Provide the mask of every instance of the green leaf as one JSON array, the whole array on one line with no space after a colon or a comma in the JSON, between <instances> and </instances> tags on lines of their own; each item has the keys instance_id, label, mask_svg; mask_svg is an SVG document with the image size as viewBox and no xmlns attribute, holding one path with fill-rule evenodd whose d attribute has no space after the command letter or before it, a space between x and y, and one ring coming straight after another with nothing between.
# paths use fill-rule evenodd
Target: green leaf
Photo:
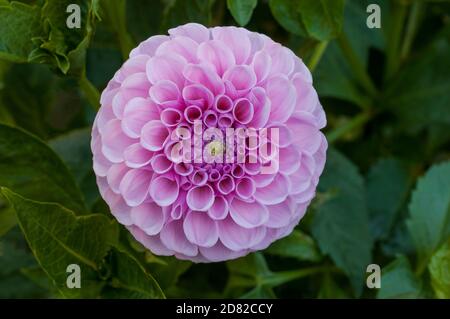
<instances>
[{"instance_id":1,"label":"green leaf","mask_svg":"<svg viewBox=\"0 0 450 319\"><path fill-rule=\"evenodd\" d=\"M431 277L431 281L432 285L437 297L443 299L450 299L450 238L432 257L428 267Z\"/></svg>"},{"instance_id":2,"label":"green leaf","mask_svg":"<svg viewBox=\"0 0 450 319\"><path fill-rule=\"evenodd\" d=\"M419 132L421 129L439 124L450 125L450 109L448 106L450 103L450 73L441 71L450 69L450 34L435 41L427 50L423 50L402 69L389 86L386 92L386 108L395 114L399 122L399 126L407 132L413 134Z\"/></svg>"},{"instance_id":3,"label":"green leaf","mask_svg":"<svg viewBox=\"0 0 450 319\"><path fill-rule=\"evenodd\" d=\"M411 179L408 169L404 163L397 159L392 158L381 159L372 166L368 174L367 183L367 196L370 218L372 235L375 239L386 238L390 232L401 208L406 201L409 190Z\"/></svg>"},{"instance_id":4,"label":"green leaf","mask_svg":"<svg viewBox=\"0 0 450 319\"><path fill-rule=\"evenodd\" d=\"M445 162L431 167L424 176L420 178L414 191L409 206L410 217L407 223L408 228L418 253L420 270L425 267L429 259L434 252L450 235L450 162Z\"/></svg>"},{"instance_id":5,"label":"green leaf","mask_svg":"<svg viewBox=\"0 0 450 319\"><path fill-rule=\"evenodd\" d=\"M227 0L227 6L233 17L239 24L239 25L244 26L250 21L253 11L255 8L257 4L258 0Z\"/></svg>"},{"instance_id":6,"label":"green leaf","mask_svg":"<svg viewBox=\"0 0 450 319\"><path fill-rule=\"evenodd\" d=\"M288 31L301 36L307 35L318 40L323 41L333 38L340 33L342 26L344 4L344 0L271 0L269 2L272 13L277 21Z\"/></svg>"},{"instance_id":7,"label":"green leaf","mask_svg":"<svg viewBox=\"0 0 450 319\"><path fill-rule=\"evenodd\" d=\"M269 248L265 250L265 253L278 256L285 257L290 257L295 258L302 261L310 261L315 262L320 261L322 257L313 239L299 230L294 230L289 236L279 240L272 244Z\"/></svg>"},{"instance_id":8,"label":"green leaf","mask_svg":"<svg viewBox=\"0 0 450 319\"><path fill-rule=\"evenodd\" d=\"M32 6L14 1L10 3L6 2L0 2L0 58L9 60L15 62L26 62L30 53L36 46L33 44L32 39L41 33L40 18L40 8L37 6Z\"/></svg>"},{"instance_id":9,"label":"green leaf","mask_svg":"<svg viewBox=\"0 0 450 319\"><path fill-rule=\"evenodd\" d=\"M0 124L0 185L8 188L29 199L45 202L54 202L63 205L77 213L85 213L86 209L80 192L76 185L74 180L67 168L54 152L46 145L38 139L19 129L9 127Z\"/></svg>"},{"instance_id":10,"label":"green leaf","mask_svg":"<svg viewBox=\"0 0 450 319\"><path fill-rule=\"evenodd\" d=\"M68 73L70 68L71 73L79 75L83 72L84 68L86 50L93 32L93 28L95 21L98 17L98 10L99 4L98 0L84 0L77 3L80 7L81 17L81 28L68 28L66 22L69 15L66 11L66 7L74 2L70 0L46 0L42 6L41 15L41 22L44 28L44 32L38 37L32 40L40 46L30 54L29 60L33 62L46 63L56 66L64 74Z\"/></svg>"},{"instance_id":11,"label":"green leaf","mask_svg":"<svg viewBox=\"0 0 450 319\"><path fill-rule=\"evenodd\" d=\"M0 236L3 236L5 234L12 228L17 224L17 219L14 210L10 207L1 207L1 205L5 204L0 202L0 231Z\"/></svg>"},{"instance_id":12,"label":"green leaf","mask_svg":"<svg viewBox=\"0 0 450 319\"><path fill-rule=\"evenodd\" d=\"M328 193L331 198L319 206L313 220L312 232L323 253L330 255L338 267L342 269L348 276L357 295L361 295L366 268L371 261L372 239L369 231L368 214L366 202L364 182L355 165L336 150L330 149L328 153L326 166L318 187L319 191Z\"/></svg>"},{"instance_id":13,"label":"green leaf","mask_svg":"<svg viewBox=\"0 0 450 319\"><path fill-rule=\"evenodd\" d=\"M111 262L114 266L113 267L114 276L113 274L112 285L115 289L112 291L106 291L104 296L115 298L150 299L159 298L165 298L164 294L156 281L133 256L123 251L114 248L112 251Z\"/></svg>"},{"instance_id":14,"label":"green leaf","mask_svg":"<svg viewBox=\"0 0 450 319\"><path fill-rule=\"evenodd\" d=\"M78 296L96 296L102 285L97 278L97 274L110 247L117 240L118 232L115 224L110 222L108 218L99 214L93 215L77 216L71 211L58 204L38 202L26 199L5 188L2 188L3 195L9 200L17 214L20 226L31 249L37 261L63 296L69 297ZM81 289L70 289L66 287L67 274L66 269L71 264L76 264L80 266L81 272Z\"/></svg>"},{"instance_id":15,"label":"green leaf","mask_svg":"<svg viewBox=\"0 0 450 319\"><path fill-rule=\"evenodd\" d=\"M406 257L400 256L382 270L381 283L381 287L377 295L379 299L417 298L420 296L421 286L419 281L415 276L411 269L410 263Z\"/></svg>"},{"instance_id":16,"label":"green leaf","mask_svg":"<svg viewBox=\"0 0 450 319\"><path fill-rule=\"evenodd\" d=\"M90 148L91 128L85 128L83 129L75 130L63 135L49 141L49 145L60 157L65 163L74 177L79 187L83 192L84 197L89 207L93 205L100 196L98 190L94 174L92 168L92 157Z\"/></svg>"}]
</instances>

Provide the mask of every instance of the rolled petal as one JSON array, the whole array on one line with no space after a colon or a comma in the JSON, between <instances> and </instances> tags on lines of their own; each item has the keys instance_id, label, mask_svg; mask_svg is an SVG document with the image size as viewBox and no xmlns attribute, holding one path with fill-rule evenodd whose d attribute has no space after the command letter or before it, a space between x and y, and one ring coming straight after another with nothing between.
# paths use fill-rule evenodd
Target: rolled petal
<instances>
[{"instance_id":1,"label":"rolled petal","mask_svg":"<svg viewBox=\"0 0 450 319\"><path fill-rule=\"evenodd\" d=\"M151 160L151 165L154 172L159 174L163 174L171 170L173 166L173 162L170 161L165 155L166 154L159 154L154 156Z\"/></svg>"},{"instance_id":2,"label":"rolled petal","mask_svg":"<svg viewBox=\"0 0 450 319\"><path fill-rule=\"evenodd\" d=\"M295 172L300 166L300 162L301 156L299 152L294 148L293 147L290 147L286 148L282 148L278 151L280 151L279 160L279 168L280 172L284 174L289 175Z\"/></svg>"},{"instance_id":3,"label":"rolled petal","mask_svg":"<svg viewBox=\"0 0 450 319\"><path fill-rule=\"evenodd\" d=\"M234 119L238 122L242 124L247 124L251 122L253 118L254 114L254 110L253 105L248 99L243 98L235 101L233 109L233 113Z\"/></svg>"},{"instance_id":4,"label":"rolled petal","mask_svg":"<svg viewBox=\"0 0 450 319\"><path fill-rule=\"evenodd\" d=\"M173 82L169 80L160 80L149 89L149 94L152 100L156 103L164 108L169 107L173 107L177 108L183 105L182 103L180 90L177 85Z\"/></svg>"},{"instance_id":5,"label":"rolled petal","mask_svg":"<svg viewBox=\"0 0 450 319\"><path fill-rule=\"evenodd\" d=\"M179 186L177 181L168 177L163 175L164 176L159 176L153 179L150 184L150 196L158 205L163 206L169 206L175 202L179 194Z\"/></svg>"},{"instance_id":6,"label":"rolled petal","mask_svg":"<svg viewBox=\"0 0 450 319\"><path fill-rule=\"evenodd\" d=\"M187 105L196 105L202 109L206 109L212 105L214 101L214 97L210 90L204 86L200 84L194 84L184 87L182 92L182 96L184 100Z\"/></svg>"},{"instance_id":7,"label":"rolled petal","mask_svg":"<svg viewBox=\"0 0 450 319\"><path fill-rule=\"evenodd\" d=\"M270 72L271 68L272 60L269 54L265 51L259 51L254 55L252 63L252 67L255 75L256 75L256 82L259 83L263 82L268 76Z\"/></svg>"},{"instance_id":8,"label":"rolled petal","mask_svg":"<svg viewBox=\"0 0 450 319\"><path fill-rule=\"evenodd\" d=\"M183 72L184 78L190 82L197 84L201 84L207 88L215 95L224 94L225 90L223 83L221 79L214 70L210 69L212 68L206 64L189 64L184 67Z\"/></svg>"},{"instance_id":9,"label":"rolled petal","mask_svg":"<svg viewBox=\"0 0 450 319\"><path fill-rule=\"evenodd\" d=\"M221 177L221 178L217 183L217 188L220 193L224 195L227 195L234 191L235 187L235 183L233 177L227 174L226 174Z\"/></svg>"},{"instance_id":10,"label":"rolled petal","mask_svg":"<svg viewBox=\"0 0 450 319\"><path fill-rule=\"evenodd\" d=\"M156 51L156 55L162 55L160 56L169 55L175 53L183 57L188 62L193 63L197 63L197 57L196 53L197 51L198 43L189 37L183 36L178 36L170 41L165 42L160 45Z\"/></svg>"},{"instance_id":11,"label":"rolled petal","mask_svg":"<svg viewBox=\"0 0 450 319\"><path fill-rule=\"evenodd\" d=\"M228 205L228 201L222 196L216 196L214 202L214 203L208 211L208 213L209 217L215 220L221 220L225 219L228 214L229 207Z\"/></svg>"},{"instance_id":12,"label":"rolled petal","mask_svg":"<svg viewBox=\"0 0 450 319\"><path fill-rule=\"evenodd\" d=\"M169 127L177 126L181 122L182 118L182 114L179 110L171 108L167 108L161 111L161 122L165 125Z\"/></svg>"},{"instance_id":13,"label":"rolled petal","mask_svg":"<svg viewBox=\"0 0 450 319\"><path fill-rule=\"evenodd\" d=\"M218 117L215 111L209 110L203 114L203 123L208 127L216 127L216 126L218 122Z\"/></svg>"},{"instance_id":14,"label":"rolled petal","mask_svg":"<svg viewBox=\"0 0 450 319\"><path fill-rule=\"evenodd\" d=\"M198 211L206 211L211 208L214 202L214 192L210 185L204 185L202 186L196 186L189 190L186 197L186 201L188 206L191 210Z\"/></svg>"},{"instance_id":15,"label":"rolled petal","mask_svg":"<svg viewBox=\"0 0 450 319\"><path fill-rule=\"evenodd\" d=\"M242 177L236 184L236 193L240 198L244 199L248 199L252 197L256 190L256 185L252 178L246 177Z\"/></svg>"},{"instance_id":16,"label":"rolled petal","mask_svg":"<svg viewBox=\"0 0 450 319\"><path fill-rule=\"evenodd\" d=\"M269 213L269 217L265 224L267 226L273 228L280 228L289 225L291 221L294 217L296 205L288 196L288 199L279 204L266 206Z\"/></svg>"},{"instance_id":17,"label":"rolled petal","mask_svg":"<svg viewBox=\"0 0 450 319\"><path fill-rule=\"evenodd\" d=\"M129 171L129 167L123 163L118 163L120 164L113 164L109 169L106 176L107 177L107 181L109 186L113 192L118 193L120 192L119 187L120 184L125 174Z\"/></svg>"},{"instance_id":18,"label":"rolled petal","mask_svg":"<svg viewBox=\"0 0 450 319\"><path fill-rule=\"evenodd\" d=\"M202 116L202 110L199 106L195 105L189 105L184 111L184 117L186 120L188 122L192 124L197 120L201 120Z\"/></svg>"},{"instance_id":19,"label":"rolled petal","mask_svg":"<svg viewBox=\"0 0 450 319\"><path fill-rule=\"evenodd\" d=\"M153 155L153 152L149 151L141 146L140 143L134 143L136 144L132 144L125 149L124 154L125 163L128 167L133 168L138 168L143 167L149 164Z\"/></svg>"}]
</instances>

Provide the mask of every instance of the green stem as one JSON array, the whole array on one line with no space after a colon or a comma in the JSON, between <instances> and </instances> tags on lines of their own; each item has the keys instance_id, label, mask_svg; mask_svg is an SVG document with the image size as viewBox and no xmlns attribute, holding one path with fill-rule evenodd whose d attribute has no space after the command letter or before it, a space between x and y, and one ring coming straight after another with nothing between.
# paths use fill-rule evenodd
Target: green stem
<instances>
[{"instance_id":1,"label":"green stem","mask_svg":"<svg viewBox=\"0 0 450 319\"><path fill-rule=\"evenodd\" d=\"M310 60L308 64L308 68L312 73L318 64L326 49L328 45L329 41L322 41L317 44L312 55Z\"/></svg>"},{"instance_id":2,"label":"green stem","mask_svg":"<svg viewBox=\"0 0 450 319\"><path fill-rule=\"evenodd\" d=\"M334 142L351 131L362 126L366 123L368 122L371 117L371 113L367 112L363 112L352 119L344 125L333 130L329 133L327 135L327 139L330 144Z\"/></svg>"},{"instance_id":3,"label":"green stem","mask_svg":"<svg viewBox=\"0 0 450 319\"><path fill-rule=\"evenodd\" d=\"M413 2L409 15L407 27L406 28L406 32L401 51L401 60L405 59L408 55L410 51L416 32L418 28L420 18L424 3L423 1L417 0Z\"/></svg>"},{"instance_id":4,"label":"green stem","mask_svg":"<svg viewBox=\"0 0 450 319\"><path fill-rule=\"evenodd\" d=\"M85 72L83 72L83 73L79 79L79 84L81 89L89 103L94 109L97 112L100 106L100 94L96 87L87 78Z\"/></svg>"},{"instance_id":5,"label":"green stem","mask_svg":"<svg viewBox=\"0 0 450 319\"><path fill-rule=\"evenodd\" d=\"M407 8L405 4L401 1L393 1L392 14L391 19L392 23L388 31L389 33L387 43L387 58L385 74L385 80L389 80L393 76L397 70L399 66L400 54L400 43L402 35L405 22Z\"/></svg>"},{"instance_id":6,"label":"green stem","mask_svg":"<svg viewBox=\"0 0 450 319\"><path fill-rule=\"evenodd\" d=\"M320 266L316 267L304 268L303 269L288 271L282 271L273 273L273 275L266 276L259 282L263 285L267 285L271 287L279 286L280 285L293 280L305 277L319 273L328 272L332 271L337 273L338 269L337 268L328 266Z\"/></svg>"},{"instance_id":7,"label":"green stem","mask_svg":"<svg viewBox=\"0 0 450 319\"><path fill-rule=\"evenodd\" d=\"M371 96L377 95L377 90L375 86L370 77L366 71L365 68L352 48L350 43L348 39L344 33L341 33L337 40L339 45L342 50L344 55L349 63L356 77L362 86L367 92Z\"/></svg>"},{"instance_id":8,"label":"green stem","mask_svg":"<svg viewBox=\"0 0 450 319\"><path fill-rule=\"evenodd\" d=\"M130 51L134 46L133 41L127 30L126 21L126 1L122 0L109 1L104 7L106 14L110 24L114 31L116 35L117 39L122 55L123 59L127 59Z\"/></svg>"}]
</instances>

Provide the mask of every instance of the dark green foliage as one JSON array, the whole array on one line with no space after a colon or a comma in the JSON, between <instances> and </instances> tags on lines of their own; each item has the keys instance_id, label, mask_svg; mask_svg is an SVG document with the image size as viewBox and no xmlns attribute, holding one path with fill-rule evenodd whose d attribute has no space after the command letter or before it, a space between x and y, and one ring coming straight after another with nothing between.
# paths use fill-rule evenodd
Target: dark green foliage
<instances>
[{"instance_id":1,"label":"dark green foliage","mask_svg":"<svg viewBox=\"0 0 450 319\"><path fill-rule=\"evenodd\" d=\"M449 1L393 0L80 0L82 23L80 29L68 29L66 25L68 0L11 1L0 0L0 216L0 298L193 298L243 297L248 298L450 298L450 54ZM236 25L264 33L293 50L312 69L314 84L327 115L327 135L330 147L316 196L305 217L291 235L274 243L265 250L233 261L211 264L197 264L168 257L155 256L134 240L127 230L113 219L97 190L90 151L90 132L101 91L137 43L155 34L166 33L167 29L188 22L198 22L207 26ZM67 289L67 264L79 264L83 275L81 289ZM368 289L366 267L373 262L382 268L381 289ZM381 30L366 27L367 6L373 3L381 7Z\"/></svg>"}]
</instances>

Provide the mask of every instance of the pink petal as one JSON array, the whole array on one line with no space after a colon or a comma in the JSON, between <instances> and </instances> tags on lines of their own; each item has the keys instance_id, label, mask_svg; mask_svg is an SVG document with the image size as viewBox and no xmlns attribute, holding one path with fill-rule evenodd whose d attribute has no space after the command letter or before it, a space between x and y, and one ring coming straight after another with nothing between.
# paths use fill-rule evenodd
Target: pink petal
<instances>
[{"instance_id":1,"label":"pink petal","mask_svg":"<svg viewBox=\"0 0 450 319\"><path fill-rule=\"evenodd\" d=\"M128 167L135 168L139 168L145 166L149 164L154 153L143 148L140 144L141 143L134 143L136 144L132 144L125 149L124 154L125 163Z\"/></svg>"},{"instance_id":2,"label":"pink petal","mask_svg":"<svg viewBox=\"0 0 450 319\"><path fill-rule=\"evenodd\" d=\"M174 252L166 247L161 241L159 234L154 236L149 236L142 231L141 229L136 226L129 226L127 228L135 238L147 248L157 255L166 256L170 256L174 254Z\"/></svg>"},{"instance_id":3,"label":"pink petal","mask_svg":"<svg viewBox=\"0 0 450 319\"><path fill-rule=\"evenodd\" d=\"M210 185L204 185L202 186L197 186L189 190L187 194L186 199L187 204L191 210L200 211L206 211L211 208L214 202L214 192Z\"/></svg>"},{"instance_id":4,"label":"pink petal","mask_svg":"<svg viewBox=\"0 0 450 319\"><path fill-rule=\"evenodd\" d=\"M262 226L250 229L242 227L235 223L231 217L225 218L225 220L218 222L219 228L219 237L224 246L234 251L240 251L251 247L257 244L263 240L266 233L266 228Z\"/></svg>"},{"instance_id":5,"label":"pink petal","mask_svg":"<svg viewBox=\"0 0 450 319\"><path fill-rule=\"evenodd\" d=\"M233 102L228 96L224 95L220 95L216 97L214 104L214 108L217 112L222 113L226 113L231 111L233 107Z\"/></svg>"},{"instance_id":6,"label":"pink petal","mask_svg":"<svg viewBox=\"0 0 450 319\"><path fill-rule=\"evenodd\" d=\"M250 66L244 65L237 65L224 72L223 79L230 82L233 86L238 96L242 96L248 93L256 84L257 79L255 74Z\"/></svg>"},{"instance_id":7,"label":"pink petal","mask_svg":"<svg viewBox=\"0 0 450 319\"><path fill-rule=\"evenodd\" d=\"M317 127L310 123L306 120L304 118L295 116L289 119L288 124L289 127L296 138L292 141L299 147L300 152L306 152L310 154L314 154L319 148L321 144L322 140L322 136Z\"/></svg>"},{"instance_id":8,"label":"pink petal","mask_svg":"<svg viewBox=\"0 0 450 319\"><path fill-rule=\"evenodd\" d=\"M225 71L231 67L235 65L235 59L233 54L231 50L223 43L219 41L215 40L209 40L211 41L204 42L198 47L197 54L198 58L202 61L206 61L212 64L215 68L219 76L222 76Z\"/></svg>"},{"instance_id":9,"label":"pink petal","mask_svg":"<svg viewBox=\"0 0 450 319\"><path fill-rule=\"evenodd\" d=\"M267 97L264 89L260 87L254 87L249 94L248 98L254 107L254 115L252 120L249 124L249 126L257 128L261 128L265 126L270 116L271 104L270 100Z\"/></svg>"},{"instance_id":10,"label":"pink petal","mask_svg":"<svg viewBox=\"0 0 450 319\"><path fill-rule=\"evenodd\" d=\"M294 216L296 206L295 202L288 197L286 200L281 203L274 205L270 205L266 206L269 212L269 217L265 225L272 228L280 228L289 225Z\"/></svg>"},{"instance_id":11,"label":"pink petal","mask_svg":"<svg viewBox=\"0 0 450 319\"><path fill-rule=\"evenodd\" d=\"M199 106L195 105L191 105L187 107L186 107L184 111L184 116L187 122L191 123L192 125L197 120L201 120L202 114L202 110Z\"/></svg>"},{"instance_id":12,"label":"pink petal","mask_svg":"<svg viewBox=\"0 0 450 319\"><path fill-rule=\"evenodd\" d=\"M150 195L155 202L160 206L168 206L174 203L178 197L179 193L179 186L177 181L165 176L158 176L151 181L150 186Z\"/></svg>"},{"instance_id":13,"label":"pink petal","mask_svg":"<svg viewBox=\"0 0 450 319\"><path fill-rule=\"evenodd\" d=\"M182 96L187 105L194 105L198 106L203 109L206 109L212 105L214 101L214 97L210 90L204 86L200 84L192 84L184 87L182 92Z\"/></svg>"},{"instance_id":14,"label":"pink petal","mask_svg":"<svg viewBox=\"0 0 450 319\"><path fill-rule=\"evenodd\" d=\"M218 228L216 223L211 219L203 212L189 211L184 220L183 225L184 232L188 240L192 243L201 246L206 247L210 247L214 245L218 240Z\"/></svg>"},{"instance_id":15,"label":"pink petal","mask_svg":"<svg viewBox=\"0 0 450 319\"><path fill-rule=\"evenodd\" d=\"M248 252L245 250L237 251L233 251L224 246L219 240L213 247L199 247L200 252L208 261L212 262L216 262L228 260L235 259L247 254Z\"/></svg>"},{"instance_id":16,"label":"pink petal","mask_svg":"<svg viewBox=\"0 0 450 319\"><path fill-rule=\"evenodd\" d=\"M169 107L178 107L182 104L181 98L181 94L179 89L175 83L169 80L160 80L149 89L149 94L152 100L156 103L160 105L164 108Z\"/></svg>"},{"instance_id":17,"label":"pink petal","mask_svg":"<svg viewBox=\"0 0 450 319\"><path fill-rule=\"evenodd\" d=\"M184 67L183 72L185 79L192 83L201 84L207 88L215 95L223 94L225 91L224 85L221 79L217 74L211 67L204 63L205 64L188 64Z\"/></svg>"},{"instance_id":18,"label":"pink petal","mask_svg":"<svg viewBox=\"0 0 450 319\"><path fill-rule=\"evenodd\" d=\"M151 165L154 172L159 174L163 174L169 171L173 167L173 163L164 155L166 154L159 154L154 156L151 160Z\"/></svg>"},{"instance_id":19,"label":"pink petal","mask_svg":"<svg viewBox=\"0 0 450 319\"><path fill-rule=\"evenodd\" d=\"M262 188L257 188L256 192L255 192L254 196L256 200L265 205L272 205L277 204L282 202L286 199L289 194L291 186L289 180L285 176L281 174L277 174L273 181L269 185Z\"/></svg>"},{"instance_id":20,"label":"pink petal","mask_svg":"<svg viewBox=\"0 0 450 319\"><path fill-rule=\"evenodd\" d=\"M137 169L132 169L126 173L121 182L119 186L120 191L124 199L128 205L134 207L140 205L146 199L148 195L148 191L152 174L151 172L145 170Z\"/></svg>"},{"instance_id":21,"label":"pink petal","mask_svg":"<svg viewBox=\"0 0 450 319\"><path fill-rule=\"evenodd\" d=\"M134 224L140 228L148 235L154 235L158 234L161 230L163 226L165 221L165 217L161 207L154 203L144 203L136 207L133 207L131 211L131 218Z\"/></svg>"},{"instance_id":22,"label":"pink petal","mask_svg":"<svg viewBox=\"0 0 450 319\"><path fill-rule=\"evenodd\" d=\"M115 119L108 122L104 127L103 132L101 136L102 146L102 151L106 158L110 161L114 163L119 163L124 160L123 155L124 151L129 145L134 143L134 140L124 134L121 127L121 120Z\"/></svg>"},{"instance_id":23,"label":"pink petal","mask_svg":"<svg viewBox=\"0 0 450 319\"><path fill-rule=\"evenodd\" d=\"M198 43L192 39L188 37L182 36L178 36L168 41L163 43L157 48L156 55L162 56L174 53L179 55L186 59L187 62L195 63L197 60L196 52L197 52Z\"/></svg>"},{"instance_id":24,"label":"pink petal","mask_svg":"<svg viewBox=\"0 0 450 319\"><path fill-rule=\"evenodd\" d=\"M226 195L230 194L235 188L234 178L227 174L226 174L222 176L222 178L218 181L217 186L217 188L220 193L224 195Z\"/></svg>"},{"instance_id":25,"label":"pink petal","mask_svg":"<svg viewBox=\"0 0 450 319\"><path fill-rule=\"evenodd\" d=\"M252 197L256 190L256 186L254 180L248 177L242 177L236 184L236 194L243 199L248 199Z\"/></svg>"},{"instance_id":26,"label":"pink petal","mask_svg":"<svg viewBox=\"0 0 450 319\"><path fill-rule=\"evenodd\" d=\"M103 197L110 207L111 213L120 223L127 226L132 224L130 213L131 208L125 202L121 196L116 194L110 189L109 189L102 194Z\"/></svg>"},{"instance_id":27,"label":"pink petal","mask_svg":"<svg viewBox=\"0 0 450 319\"><path fill-rule=\"evenodd\" d=\"M163 110L162 111L160 115L162 123L167 126L170 127L176 126L181 122L182 118L182 114L179 110L172 108L167 108Z\"/></svg>"},{"instance_id":28,"label":"pink petal","mask_svg":"<svg viewBox=\"0 0 450 319\"><path fill-rule=\"evenodd\" d=\"M195 256L198 254L198 250L197 246L189 242L186 237L184 233L182 220L176 220L172 221L164 226L160 234L161 239L162 243L170 249L188 256Z\"/></svg>"},{"instance_id":29,"label":"pink petal","mask_svg":"<svg viewBox=\"0 0 450 319\"><path fill-rule=\"evenodd\" d=\"M216 196L214 202L214 203L208 211L208 213L209 217L215 220L221 220L225 218L228 214L228 201L222 196Z\"/></svg>"},{"instance_id":30,"label":"pink petal","mask_svg":"<svg viewBox=\"0 0 450 319\"><path fill-rule=\"evenodd\" d=\"M254 111L253 104L247 99L243 98L235 101L233 109L233 113L234 119L238 122L243 124L247 124L252 121L254 115Z\"/></svg>"},{"instance_id":31,"label":"pink petal","mask_svg":"<svg viewBox=\"0 0 450 319\"><path fill-rule=\"evenodd\" d=\"M144 54L146 55L153 56L155 53L158 47L164 42L169 40L169 37L164 35L155 35L157 36L153 36L146 40L141 43L138 47L138 48L132 50L131 54L130 52L130 57L134 57L140 54Z\"/></svg>"},{"instance_id":32,"label":"pink petal","mask_svg":"<svg viewBox=\"0 0 450 319\"><path fill-rule=\"evenodd\" d=\"M260 83L265 80L268 76L270 72L272 61L270 55L265 51L259 51L254 55L252 63L252 67L255 74L256 75L257 83Z\"/></svg>"},{"instance_id":33,"label":"pink petal","mask_svg":"<svg viewBox=\"0 0 450 319\"><path fill-rule=\"evenodd\" d=\"M218 118L216 112L212 110L209 110L205 112L203 116L203 120L204 124L208 127L216 127L216 126L218 122Z\"/></svg>"},{"instance_id":34,"label":"pink petal","mask_svg":"<svg viewBox=\"0 0 450 319\"><path fill-rule=\"evenodd\" d=\"M284 76L276 76L268 79L266 85L266 92L268 97L271 102L271 106L270 121L284 123L290 117L293 112L295 107L296 97L295 88L290 82L288 78Z\"/></svg>"},{"instance_id":35,"label":"pink petal","mask_svg":"<svg viewBox=\"0 0 450 319\"><path fill-rule=\"evenodd\" d=\"M230 214L234 221L240 226L246 228L254 228L262 225L267 222L269 216L269 212L265 206L257 202L249 202L243 201L235 197L230 204Z\"/></svg>"},{"instance_id":36,"label":"pink petal","mask_svg":"<svg viewBox=\"0 0 450 319\"><path fill-rule=\"evenodd\" d=\"M129 136L133 138L137 138L140 137L142 128L148 121L159 119L159 113L157 108L155 104L151 101L147 99L141 97L137 97L132 99L127 103L125 107L124 114L121 126L124 132Z\"/></svg>"},{"instance_id":37,"label":"pink petal","mask_svg":"<svg viewBox=\"0 0 450 319\"><path fill-rule=\"evenodd\" d=\"M143 126L141 132L141 145L145 148L151 151L158 151L163 149L165 143L169 137L169 131L165 125L161 121L153 120Z\"/></svg>"},{"instance_id":38,"label":"pink petal","mask_svg":"<svg viewBox=\"0 0 450 319\"><path fill-rule=\"evenodd\" d=\"M248 58L250 54L251 50L251 43L248 36L249 32L243 28L229 27L214 27L211 32L214 40L218 40L223 43L232 50L234 55L236 59L236 64L243 64Z\"/></svg>"},{"instance_id":39,"label":"pink petal","mask_svg":"<svg viewBox=\"0 0 450 319\"><path fill-rule=\"evenodd\" d=\"M120 164L113 164L109 169L107 173L107 180L108 184L112 190L116 193L119 193L119 186L125 174L129 171L129 167L128 166L122 163L118 163Z\"/></svg>"},{"instance_id":40,"label":"pink petal","mask_svg":"<svg viewBox=\"0 0 450 319\"><path fill-rule=\"evenodd\" d=\"M287 148L282 148L280 149L279 162L279 168L280 172L284 174L289 175L295 172L300 166L300 162L301 156L299 152L294 148L293 147L289 147Z\"/></svg>"},{"instance_id":41,"label":"pink petal","mask_svg":"<svg viewBox=\"0 0 450 319\"><path fill-rule=\"evenodd\" d=\"M146 73L149 80L152 84L156 84L159 80L169 80L173 82L177 85L179 89L183 88L184 84L184 79L181 72L186 64L186 60L180 56L175 54L171 54L169 55L152 57L147 63L146 69Z\"/></svg>"},{"instance_id":42,"label":"pink petal","mask_svg":"<svg viewBox=\"0 0 450 319\"><path fill-rule=\"evenodd\" d=\"M194 23L187 23L187 24L170 29L169 29L168 33L173 37L182 36L190 37L198 43L200 43L209 40L210 36L210 32L209 29L204 26L200 24Z\"/></svg>"}]
</instances>

